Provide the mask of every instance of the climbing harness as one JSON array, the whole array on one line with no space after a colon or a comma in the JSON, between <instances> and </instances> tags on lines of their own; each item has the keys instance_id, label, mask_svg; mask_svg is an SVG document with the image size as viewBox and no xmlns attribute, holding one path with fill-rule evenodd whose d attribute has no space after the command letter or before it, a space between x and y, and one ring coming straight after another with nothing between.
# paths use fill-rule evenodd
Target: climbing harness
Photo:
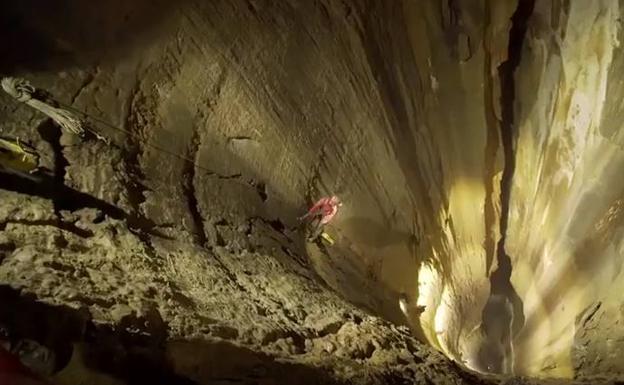
<instances>
[{"instance_id":1,"label":"climbing harness","mask_svg":"<svg viewBox=\"0 0 624 385\"><path fill-rule=\"evenodd\" d=\"M325 232L322 232L320 236L321 236L321 238L325 240L329 245L333 245L334 244L334 240L333 239L330 235Z\"/></svg>"},{"instance_id":2,"label":"climbing harness","mask_svg":"<svg viewBox=\"0 0 624 385\"><path fill-rule=\"evenodd\" d=\"M333 196L329 197L324 197L320 199L310 208L306 214L298 218L300 220L306 220L306 239L311 242L313 242L319 237L331 245L334 243L333 239L323 231L325 226L330 222L337 213L339 208L342 204L337 196Z\"/></svg>"},{"instance_id":3,"label":"climbing harness","mask_svg":"<svg viewBox=\"0 0 624 385\"><path fill-rule=\"evenodd\" d=\"M317 221L313 221L306 224L305 232L306 238L309 242L313 242L320 241L324 242L331 246L335 243L334 239L326 232L322 230L320 230L317 224L314 223Z\"/></svg>"}]
</instances>

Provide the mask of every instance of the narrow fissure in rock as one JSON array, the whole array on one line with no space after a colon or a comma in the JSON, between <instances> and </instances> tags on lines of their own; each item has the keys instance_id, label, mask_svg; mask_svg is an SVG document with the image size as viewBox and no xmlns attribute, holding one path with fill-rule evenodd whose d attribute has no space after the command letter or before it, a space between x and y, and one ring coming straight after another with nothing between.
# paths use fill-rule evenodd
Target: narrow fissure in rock
<instances>
[{"instance_id":1,"label":"narrow fissure in rock","mask_svg":"<svg viewBox=\"0 0 624 385\"><path fill-rule=\"evenodd\" d=\"M125 151L125 163L128 173L127 192L130 205L137 216L141 216L141 204L145 202L145 196L144 194L147 189L143 182L145 179L145 174L142 169L140 159L143 151L139 135L135 132L135 128L136 118L135 113L131 112L137 110L139 91L138 81L131 93L128 105L128 112L125 120L124 129L130 132L129 142L130 142L128 150Z\"/></svg>"},{"instance_id":2,"label":"narrow fissure in rock","mask_svg":"<svg viewBox=\"0 0 624 385\"><path fill-rule=\"evenodd\" d=\"M496 182L495 175L496 175L497 155L500 148L500 135L498 127L499 123L496 116L494 102L494 92L495 80L492 71L492 54L485 43L484 45L484 111L486 120L487 134L485 153L485 172L484 176L485 194L484 211L485 233L484 247L486 256L486 263L485 276L489 276L495 258L496 240L494 228L496 224L496 214L494 186ZM492 39L490 13L489 10L484 13L485 17L485 31L484 42Z\"/></svg>"},{"instance_id":3,"label":"narrow fissure in rock","mask_svg":"<svg viewBox=\"0 0 624 385\"><path fill-rule=\"evenodd\" d=\"M195 129L192 135L188 157L185 161L182 179L184 194L186 198L190 215L193 223L193 228L192 230L196 241L199 245L204 246L208 243L208 239L204 229L203 219L196 194L195 183L195 163L191 160L195 159L199 146L199 133L197 129Z\"/></svg>"},{"instance_id":4,"label":"narrow fissure in rock","mask_svg":"<svg viewBox=\"0 0 624 385\"><path fill-rule=\"evenodd\" d=\"M500 124L500 134L504 159L504 167L501 182L500 203L501 201L500 238L496 247L497 269L490 277L490 296L483 310L481 328L485 338L479 350L477 359L482 369L490 372L510 374L514 372L514 357L513 338L524 323L523 305L510 280L512 271L511 259L504 248L508 226L512 183L515 170L514 128L515 72L520 63L523 44L527 29L527 23L533 12L535 0L520 0L511 20L511 26L508 47L508 59L498 67L501 91L500 99L502 118Z\"/></svg>"}]
</instances>

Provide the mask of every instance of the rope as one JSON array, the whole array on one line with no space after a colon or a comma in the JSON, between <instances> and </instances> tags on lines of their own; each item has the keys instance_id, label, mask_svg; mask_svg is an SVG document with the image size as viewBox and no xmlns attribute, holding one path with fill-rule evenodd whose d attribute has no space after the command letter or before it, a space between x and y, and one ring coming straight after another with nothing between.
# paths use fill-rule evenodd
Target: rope
<instances>
[{"instance_id":1,"label":"rope","mask_svg":"<svg viewBox=\"0 0 624 385\"><path fill-rule=\"evenodd\" d=\"M57 105L63 108L58 108L36 98L35 94L38 90L25 79L19 78L6 77L1 80L1 85L4 91L18 101L26 104L45 114L66 130L83 138L86 132L83 121L74 114L87 118L128 135L133 135L130 131L126 130L85 112L55 100L53 102ZM202 169L212 174L216 174L213 171L198 165L191 159L178 154L156 145L149 143L144 143L145 146L151 147L158 151L175 157L181 160L194 164L197 168ZM90 129L87 129L99 139L110 145L110 140Z\"/></svg>"},{"instance_id":2,"label":"rope","mask_svg":"<svg viewBox=\"0 0 624 385\"><path fill-rule=\"evenodd\" d=\"M53 120L64 129L82 138L84 137L87 131L93 134L97 139L101 140L107 144L110 144L109 140L87 126L85 126L83 121L70 112L67 108L61 108L62 104L50 98L43 100L35 94L39 91L43 94L46 94L32 86L26 79L6 77L2 79L1 84L4 91L15 99L32 107L43 113Z\"/></svg>"},{"instance_id":3,"label":"rope","mask_svg":"<svg viewBox=\"0 0 624 385\"><path fill-rule=\"evenodd\" d=\"M158 152L163 153L189 163L191 166L192 164L195 169L204 171L209 175L217 175L223 179L227 179L231 182L244 186L251 186L256 188L257 184L253 182L248 182L234 178L234 176L223 176L219 175L214 171L198 164L192 159L166 149L158 145L143 141L142 144L155 150ZM134 133L117 126L105 120L87 113L68 105L61 103L58 104L66 109L82 116L109 128L123 133L130 136Z\"/></svg>"},{"instance_id":4,"label":"rope","mask_svg":"<svg viewBox=\"0 0 624 385\"><path fill-rule=\"evenodd\" d=\"M88 119L94 122L130 136L134 133L112 124L107 121L92 115L68 105L55 100L49 100L58 107L53 106L36 98L35 92L39 91L24 79L7 77L2 79L1 84L5 92L20 102L22 102L34 108L47 115L62 127L70 132L84 138L86 131L88 131L107 144L111 144L110 140L92 129L84 125L84 121ZM205 172L210 175L219 175L215 172L198 164L192 159L169 150L158 145L144 141L142 145L152 148L158 152L163 153L189 163L197 169ZM243 185L249 185L249 183L231 178L232 181ZM230 176L221 176L229 180Z\"/></svg>"},{"instance_id":5,"label":"rope","mask_svg":"<svg viewBox=\"0 0 624 385\"><path fill-rule=\"evenodd\" d=\"M8 94L16 99L20 102L26 103L32 98L32 94L35 92L35 88L26 81L26 80L18 78L3 78L1 82L2 87Z\"/></svg>"},{"instance_id":6,"label":"rope","mask_svg":"<svg viewBox=\"0 0 624 385\"><path fill-rule=\"evenodd\" d=\"M153 148L157 151L174 157L180 160L188 162L195 166L198 170L199 169L203 170L212 175L217 173L198 164L192 159L166 149L158 145L147 142L143 142L144 146ZM132 135L132 132L122 128L114 125L109 122L68 105L60 104L65 108L77 114L79 114L86 118L88 118L107 127L118 131L123 133L127 135Z\"/></svg>"},{"instance_id":7,"label":"rope","mask_svg":"<svg viewBox=\"0 0 624 385\"><path fill-rule=\"evenodd\" d=\"M58 108L42 100L36 98L34 95L37 90L29 82L24 79L7 77L2 79L1 84L4 91L15 99L32 107L43 113L55 121L59 126L68 131L83 138L85 132L82 121L70 112L61 108Z\"/></svg>"},{"instance_id":8,"label":"rope","mask_svg":"<svg viewBox=\"0 0 624 385\"><path fill-rule=\"evenodd\" d=\"M55 100L48 99L58 107L54 107L47 103L36 98L35 94L38 90L25 80L26 79L6 77L1 80L1 85L5 92L20 102L24 103L38 110L51 118L64 129L83 138L87 130L88 131L108 145L112 145L110 139L103 136L88 126L83 125L84 121L88 119L94 122L123 133L129 136L134 135L130 131L115 125L101 118L95 116L71 106ZM158 145L143 140L142 144L155 150L189 163L196 169L204 171L209 175L216 175L223 179L227 179L234 183L257 188L258 185L254 182L248 182L243 180L235 179L236 175L228 176L223 176L218 174L214 171L198 164L192 159L166 149ZM82 119L78 118L74 114L82 117Z\"/></svg>"}]
</instances>

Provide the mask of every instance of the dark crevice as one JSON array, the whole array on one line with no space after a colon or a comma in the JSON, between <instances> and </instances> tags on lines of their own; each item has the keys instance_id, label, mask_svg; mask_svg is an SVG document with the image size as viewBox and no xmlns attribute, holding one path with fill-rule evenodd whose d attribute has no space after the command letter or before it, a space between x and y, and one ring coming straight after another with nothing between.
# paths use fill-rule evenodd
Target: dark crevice
<instances>
[{"instance_id":1,"label":"dark crevice","mask_svg":"<svg viewBox=\"0 0 624 385\"><path fill-rule=\"evenodd\" d=\"M349 313L345 315L345 319L352 321L356 326L358 326L363 323L363 319L358 315L350 313Z\"/></svg>"},{"instance_id":2,"label":"dark crevice","mask_svg":"<svg viewBox=\"0 0 624 385\"><path fill-rule=\"evenodd\" d=\"M147 191L147 187L140 181L145 177L139 166L135 164L132 166L127 166L131 176L131 180L126 181L126 189L130 205L137 216L141 215L140 210L141 204L145 202L145 192ZM128 158L132 159L139 157L134 155L136 150L132 150Z\"/></svg>"},{"instance_id":3,"label":"dark crevice","mask_svg":"<svg viewBox=\"0 0 624 385\"><path fill-rule=\"evenodd\" d=\"M201 174L208 177L215 177L219 179L225 180L234 179L238 179L242 177L242 173L236 173L228 175L224 175L208 169L206 168L195 165L197 167L201 169Z\"/></svg>"},{"instance_id":4,"label":"dark crevice","mask_svg":"<svg viewBox=\"0 0 624 385\"><path fill-rule=\"evenodd\" d=\"M194 165L190 164L184 174L184 192L193 224L193 232L197 243L202 246L205 246L208 242L207 236L204 229L204 223L199 206L199 203L197 199L193 179L194 181Z\"/></svg>"},{"instance_id":5,"label":"dark crevice","mask_svg":"<svg viewBox=\"0 0 624 385\"><path fill-rule=\"evenodd\" d=\"M247 220L247 227L245 233L246 236L249 237L252 235L254 229L253 218L251 218Z\"/></svg>"},{"instance_id":6,"label":"dark crevice","mask_svg":"<svg viewBox=\"0 0 624 385\"><path fill-rule=\"evenodd\" d=\"M5 243L0 243L0 252L11 252L15 250L16 249L16 245L13 241L9 241ZM1 227L0 227L1 230L3 228Z\"/></svg>"},{"instance_id":7,"label":"dark crevice","mask_svg":"<svg viewBox=\"0 0 624 385\"><path fill-rule=\"evenodd\" d=\"M297 228L293 227L288 228L280 218L270 220L260 216L249 217L249 227L246 235L250 235L253 231L254 221L259 221L266 225L270 226L274 231L280 234L288 241L292 243L293 240L286 232L287 229L292 231ZM273 237L270 237L274 240L278 242L282 242L284 240ZM298 263L302 263L299 260Z\"/></svg>"},{"instance_id":8,"label":"dark crevice","mask_svg":"<svg viewBox=\"0 0 624 385\"><path fill-rule=\"evenodd\" d=\"M169 288L169 294L165 290L164 294L166 298L174 300L182 306L189 309L196 310L197 306L193 300L189 297L183 294L183 290L174 282L166 282L166 284Z\"/></svg>"},{"instance_id":9,"label":"dark crevice","mask_svg":"<svg viewBox=\"0 0 624 385\"><path fill-rule=\"evenodd\" d=\"M506 337L508 345L512 343L513 337L522 327L524 323L523 304L510 281L512 270L511 259L505 249L505 244L508 226L512 183L515 170L514 127L515 123L514 110L516 93L514 74L521 60L524 39L528 26L528 21L534 9L535 0L520 0L511 20L507 59L498 68L501 91L501 114L500 131L504 160L500 199L501 205L500 230L500 238L496 247L496 256L499 268L490 275L490 298L487 302L492 305L484 307L482 316L483 320L482 328L485 335L492 338L488 325L507 322L506 328L511 332ZM488 355L484 352L489 346L482 346L481 357L488 357L489 362L480 362L485 369L495 372L508 372L512 369L514 358L508 356L508 352ZM500 317L501 314L510 311L509 317ZM505 361L512 364L504 365ZM506 310L510 305L512 309Z\"/></svg>"},{"instance_id":10,"label":"dark crevice","mask_svg":"<svg viewBox=\"0 0 624 385\"><path fill-rule=\"evenodd\" d=\"M69 242L67 240L63 235L64 234L59 234L55 236L54 240L54 244L57 248L61 249L65 248L69 246ZM82 249L81 252L84 252Z\"/></svg>"},{"instance_id":11,"label":"dark crevice","mask_svg":"<svg viewBox=\"0 0 624 385\"><path fill-rule=\"evenodd\" d=\"M367 360L371 358L375 352L376 349L372 342L366 340L359 349L355 350L351 355L353 358L361 360Z\"/></svg>"},{"instance_id":12,"label":"dark crevice","mask_svg":"<svg viewBox=\"0 0 624 385\"><path fill-rule=\"evenodd\" d=\"M228 137L227 140L228 142L237 141L254 141L256 140L251 137L247 136L235 136L231 137Z\"/></svg>"},{"instance_id":13,"label":"dark crevice","mask_svg":"<svg viewBox=\"0 0 624 385\"><path fill-rule=\"evenodd\" d=\"M495 82L492 72L492 54L489 50L486 42L492 39L492 26L489 12L485 12L485 28L486 34L484 38L484 101L487 132L485 152L485 171L484 176L485 194L484 209L485 239L483 245L486 256L485 277L489 276L495 258L496 246L495 228L496 222L496 208L494 188L497 171L497 164L498 152L500 148L500 134L498 128L498 121L495 110L494 90Z\"/></svg>"},{"instance_id":14,"label":"dark crevice","mask_svg":"<svg viewBox=\"0 0 624 385\"><path fill-rule=\"evenodd\" d=\"M499 260L499 266L497 272L502 275L500 278L508 283L511 272L511 266L509 257L505 251L505 243L508 224L512 182L515 170L514 125L515 82L514 77L515 71L520 62L524 37L527 29L527 23L534 6L534 0L521 0L513 15L508 50L508 60L502 63L498 69L500 79L502 120L500 124L501 139L505 164L501 181L501 197L500 238L497 247L497 256Z\"/></svg>"},{"instance_id":15,"label":"dark crevice","mask_svg":"<svg viewBox=\"0 0 624 385\"><path fill-rule=\"evenodd\" d=\"M74 266L65 264L56 261L53 261L49 262L43 262L43 266L49 267L50 268L56 271L65 272L70 274L74 274L76 272L76 268Z\"/></svg>"},{"instance_id":16,"label":"dark crevice","mask_svg":"<svg viewBox=\"0 0 624 385\"><path fill-rule=\"evenodd\" d=\"M270 220L266 221L274 230L280 233L283 233L286 228L286 227L283 222L279 219L274 219L276 220Z\"/></svg>"},{"instance_id":17,"label":"dark crevice","mask_svg":"<svg viewBox=\"0 0 624 385\"><path fill-rule=\"evenodd\" d=\"M462 62L466 62L472 58L474 54L471 38L467 32L462 19L462 14L460 4L455 0L447 0L446 4L440 1L440 11L445 34L445 39L454 58L455 58Z\"/></svg>"},{"instance_id":18,"label":"dark crevice","mask_svg":"<svg viewBox=\"0 0 624 385\"><path fill-rule=\"evenodd\" d=\"M256 15L259 13L260 9L259 10L259 5L256 0L247 0L247 7L251 14Z\"/></svg>"},{"instance_id":19,"label":"dark crevice","mask_svg":"<svg viewBox=\"0 0 624 385\"><path fill-rule=\"evenodd\" d=\"M145 202L145 193L147 188L142 181L146 178L140 166L139 160L141 151L140 150L140 145L136 144L131 146L130 150L126 151L124 156L127 170L129 175L129 180L126 181L126 189L128 196L128 200L134 212L138 215L140 215L140 210L141 204Z\"/></svg>"},{"instance_id":20,"label":"dark crevice","mask_svg":"<svg viewBox=\"0 0 624 385\"><path fill-rule=\"evenodd\" d=\"M260 216L254 216L249 218L249 229L246 233L251 234L254 221L259 221L271 227L275 231L280 233L286 237L285 231L287 228L285 224L278 218L271 220L265 218Z\"/></svg>"},{"instance_id":21,"label":"dark crevice","mask_svg":"<svg viewBox=\"0 0 624 385\"><path fill-rule=\"evenodd\" d=\"M126 182L126 189L130 205L137 216L141 216L141 204L145 202L145 192L147 188L142 181L145 180L145 175L141 167L140 160L142 153L142 149L140 141L137 134L134 129L134 114L133 114L139 101L140 89L140 84L137 78L129 96L126 107L127 111L124 123L124 129L130 133L128 140L130 144L128 149L124 153L124 160L129 178Z\"/></svg>"},{"instance_id":22,"label":"dark crevice","mask_svg":"<svg viewBox=\"0 0 624 385\"><path fill-rule=\"evenodd\" d=\"M283 245L280 246L280 247L283 252L290 257L294 259L295 259L296 255L287 247Z\"/></svg>"},{"instance_id":23,"label":"dark crevice","mask_svg":"<svg viewBox=\"0 0 624 385\"><path fill-rule=\"evenodd\" d=\"M293 331L289 331L286 335L286 338L292 341L292 345L295 349L294 354L302 354L306 352L305 342L306 340L305 336L304 336Z\"/></svg>"},{"instance_id":24,"label":"dark crevice","mask_svg":"<svg viewBox=\"0 0 624 385\"><path fill-rule=\"evenodd\" d=\"M215 175L220 179L235 179L243 177L241 173L237 173L229 175L222 175L214 173L213 175Z\"/></svg>"},{"instance_id":25,"label":"dark crevice","mask_svg":"<svg viewBox=\"0 0 624 385\"><path fill-rule=\"evenodd\" d=\"M215 235L215 242L216 246L222 247L226 247L227 243L221 234L219 230L219 227L225 226L223 227L229 226L229 222L225 219L220 219L220 220L214 223Z\"/></svg>"},{"instance_id":26,"label":"dark crevice","mask_svg":"<svg viewBox=\"0 0 624 385\"><path fill-rule=\"evenodd\" d=\"M49 220L37 220L33 221L25 220L15 220L7 221L4 225L8 223L14 223L29 226L51 226L66 231L83 238L87 238L94 235L91 231L79 228L75 224L68 222L62 220L62 216L60 212L67 204L68 197L61 193L62 188L65 184L66 168L70 165L63 152L63 147L61 143L62 132L60 127L54 123L52 119L46 119L36 128L42 139L48 143L51 147L54 155L54 167L52 177L53 182L50 186L54 193L52 199L54 213L57 219Z\"/></svg>"},{"instance_id":27,"label":"dark crevice","mask_svg":"<svg viewBox=\"0 0 624 385\"><path fill-rule=\"evenodd\" d=\"M321 177L322 169L322 165L326 157L325 146L323 145L320 151L318 159L319 159L315 166L313 167L311 175L307 182L307 186L304 194L306 202L314 202L313 197L319 195L319 187L327 187L325 186L319 186L322 182Z\"/></svg>"},{"instance_id":28,"label":"dark crevice","mask_svg":"<svg viewBox=\"0 0 624 385\"><path fill-rule=\"evenodd\" d=\"M583 320L582 324L583 328L585 328L587 324L596 314L601 307L602 306L602 302L600 301L596 303L591 305L584 311L582 316Z\"/></svg>"},{"instance_id":29,"label":"dark crevice","mask_svg":"<svg viewBox=\"0 0 624 385\"><path fill-rule=\"evenodd\" d=\"M98 211L96 216L93 218L92 223L94 224L98 224L103 222L106 218L106 217L103 212L99 211Z\"/></svg>"},{"instance_id":30,"label":"dark crevice","mask_svg":"<svg viewBox=\"0 0 624 385\"><path fill-rule=\"evenodd\" d=\"M195 183L195 163L191 160L194 160L198 151L200 142L199 131L195 129L192 137L188 157L187 155L188 160L185 161L184 168L182 172L183 184L183 189L194 228L192 230L197 244L204 246L208 244L208 239L204 227L204 221L196 194Z\"/></svg>"},{"instance_id":31,"label":"dark crevice","mask_svg":"<svg viewBox=\"0 0 624 385\"><path fill-rule=\"evenodd\" d=\"M92 72L88 72L84 80L77 90L72 96L70 100L70 105L74 104L76 100L89 85L95 80L95 76Z\"/></svg>"},{"instance_id":32,"label":"dark crevice","mask_svg":"<svg viewBox=\"0 0 624 385\"><path fill-rule=\"evenodd\" d=\"M300 266L304 268L309 268L309 263L306 258L302 258L297 254L293 252L288 248L282 245L281 250Z\"/></svg>"},{"instance_id":33,"label":"dark crevice","mask_svg":"<svg viewBox=\"0 0 624 385\"><path fill-rule=\"evenodd\" d=\"M217 229L215 233L216 238L215 241L216 246L223 247L227 246L226 245L226 243L223 237Z\"/></svg>"},{"instance_id":34,"label":"dark crevice","mask_svg":"<svg viewBox=\"0 0 624 385\"><path fill-rule=\"evenodd\" d=\"M154 229L150 233L139 230L135 231L130 231L140 240L143 245L145 249L145 253L154 261L158 258L158 254L150 239L150 235L154 235ZM160 235L157 236L168 239L173 239L172 237L168 237Z\"/></svg>"},{"instance_id":35,"label":"dark crevice","mask_svg":"<svg viewBox=\"0 0 624 385\"><path fill-rule=\"evenodd\" d=\"M268 198L267 188L265 183L259 182L260 183L255 183L255 187L258 194L263 202L266 202Z\"/></svg>"},{"instance_id":36,"label":"dark crevice","mask_svg":"<svg viewBox=\"0 0 624 385\"><path fill-rule=\"evenodd\" d=\"M346 324L343 320L338 320L340 321L335 321L328 324L318 331L316 337L318 338L322 338L331 335L337 334L340 329Z\"/></svg>"},{"instance_id":37,"label":"dark crevice","mask_svg":"<svg viewBox=\"0 0 624 385\"><path fill-rule=\"evenodd\" d=\"M60 142L62 131L51 119L46 119L36 128L42 139L49 143L54 153L54 163L53 178L55 183L54 186L60 186L65 184L66 168L69 164L63 153L63 148ZM55 195L56 199L53 199L54 210L56 215L60 216L60 208L63 204L62 199L62 195Z\"/></svg>"}]
</instances>

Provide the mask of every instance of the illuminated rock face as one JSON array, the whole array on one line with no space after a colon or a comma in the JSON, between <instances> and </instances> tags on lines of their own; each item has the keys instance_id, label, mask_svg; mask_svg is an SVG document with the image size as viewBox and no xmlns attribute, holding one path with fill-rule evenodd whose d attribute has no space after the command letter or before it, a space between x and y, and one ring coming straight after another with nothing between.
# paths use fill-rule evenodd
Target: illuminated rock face
<instances>
[{"instance_id":1,"label":"illuminated rock face","mask_svg":"<svg viewBox=\"0 0 624 385\"><path fill-rule=\"evenodd\" d=\"M526 56L518 71L518 101L516 105L518 130L516 148L517 168L514 176L507 248L514 267L512 282L523 300L526 323L516 338L516 358L519 370L554 375L572 375L571 347L577 329L576 318L595 301L616 302L621 280L619 273L623 255L620 242L622 183L618 177L623 161L621 126L619 122L622 91L617 85L621 70L621 55L617 45L620 13L617 2L597 2L571 5L565 17L544 6L536 9L535 20L555 20L552 30L546 33L542 24L527 40Z\"/></svg>"},{"instance_id":2,"label":"illuminated rock face","mask_svg":"<svg viewBox=\"0 0 624 385\"><path fill-rule=\"evenodd\" d=\"M175 301L161 309L175 336L201 317L212 320L229 340L248 345L265 339L295 350L325 349L325 340L303 347L274 336L305 335L305 319L340 314L346 305L334 297L315 296L328 286L359 307L398 324L407 320L415 336L476 371L566 377L624 371L617 359L624 351L621 307L621 233L624 186L619 174L624 161L621 126L624 58L618 44L620 11L618 1L340 1L220 2L183 1L174 7L163 1L160 9L142 1L86 6L76 1L66 23L29 13L28 0L16 5L16 12L29 15L31 34L47 35L49 62L34 65L28 52L20 56L22 67L5 66L8 73L25 73L37 85L77 107L123 128L99 127L118 147L90 142L76 146L66 134L55 144L23 126L43 120L3 99L4 132L17 135L63 158L55 179L163 229L175 242L148 235L132 241L168 262L156 270L140 261L125 262L140 272L142 289L157 276L197 304L193 318ZM345 203L327 231L336 242L330 248L302 242L296 229L298 216L318 197L336 193ZM1 279L50 300L77 305L61 293L80 290L86 299L98 297L100 288L83 288L52 267L44 273L64 289L54 295L21 276L30 266L14 255L0 265ZM85 300L96 317L115 322L96 302ZM121 294L104 290L107 302L129 302ZM8 228L23 235L31 230L18 221ZM304 280L323 279L322 289L301 284ZM222 294L210 291L206 282L226 285ZM269 316L255 313L259 303L269 304ZM72 253L55 257L73 265ZM47 209L50 221L58 207ZM132 283L121 273L118 282ZM88 244L91 251L104 246Z\"/></svg>"},{"instance_id":3,"label":"illuminated rock face","mask_svg":"<svg viewBox=\"0 0 624 385\"><path fill-rule=\"evenodd\" d=\"M448 212L455 228L461 220L464 232L472 230L471 236L447 237L447 241L463 239L461 251L454 253L452 284L442 285L426 273L421 281L428 289L420 293L431 301L430 286L443 303L436 310L425 314L433 331L444 327L459 331L459 342L442 342L442 349L455 356L454 348L461 351L469 366L480 369L548 376L571 376L586 359L577 334L584 335L583 314L598 302L607 307L619 307L621 252L620 240L621 182L617 176L623 162L619 123L621 91L617 84L621 67L618 34L620 12L617 2L587 2L558 7L556 2L537 2L528 22L528 27L514 79L515 91L511 100L502 98L503 103L513 103L513 154L514 160L504 252L510 259L511 265L499 271L511 268L511 286L492 295L486 305L482 279L476 271L488 272L488 242L501 237L496 228L484 238L482 209L488 212L488 203L493 203L496 220L501 221L497 191L492 202L484 201L484 192L493 180L495 190L499 176L496 166L485 184L458 180L450 190ZM459 315L454 319L446 313L456 314L465 304L484 309L483 320ZM601 355L617 354L622 345L614 344L598 349ZM494 273L492 292L496 292L501 276ZM504 130L504 112L494 114ZM453 212L453 207L467 206L464 212ZM456 295L451 294L453 285L459 286ZM472 241L476 245L472 250L466 250ZM472 329L479 321L483 322L480 328ZM472 272L461 277L462 269ZM607 333L618 333L612 326Z\"/></svg>"}]
</instances>

